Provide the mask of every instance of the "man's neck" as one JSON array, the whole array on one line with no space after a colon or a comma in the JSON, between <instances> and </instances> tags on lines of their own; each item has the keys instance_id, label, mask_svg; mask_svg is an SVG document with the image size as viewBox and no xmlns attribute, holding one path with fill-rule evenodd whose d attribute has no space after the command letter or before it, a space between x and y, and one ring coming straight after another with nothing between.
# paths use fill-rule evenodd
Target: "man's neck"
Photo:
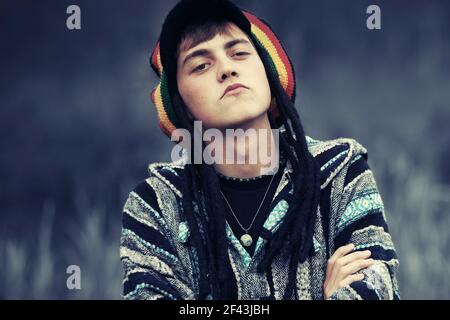
<instances>
[{"instance_id":1,"label":"man's neck","mask_svg":"<svg viewBox=\"0 0 450 320\"><path fill-rule=\"evenodd\" d=\"M257 139L251 138L235 139L235 136L227 136L223 129L225 150L222 151L222 163L214 163L215 169L223 175L232 177L245 178L249 178L259 176L273 170L274 168L278 167L279 157L278 141L275 140L268 118L267 112L260 117L240 125L234 129L241 129L245 132L250 129L257 134L253 135ZM232 152L228 152L227 145L229 148ZM240 163L236 159L241 159Z\"/></svg>"}]
</instances>

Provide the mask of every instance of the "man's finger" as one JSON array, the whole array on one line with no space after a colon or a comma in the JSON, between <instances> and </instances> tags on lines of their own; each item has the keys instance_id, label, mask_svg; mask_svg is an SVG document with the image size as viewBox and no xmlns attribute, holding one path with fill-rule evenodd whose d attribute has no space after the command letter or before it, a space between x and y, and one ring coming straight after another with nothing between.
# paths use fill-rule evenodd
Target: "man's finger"
<instances>
[{"instance_id":1,"label":"man's finger","mask_svg":"<svg viewBox=\"0 0 450 320\"><path fill-rule=\"evenodd\" d=\"M345 255L353 250L355 246L352 244L348 244L348 245L340 247L335 251L333 255L329 258L327 267L332 267L337 259L344 255Z\"/></svg>"},{"instance_id":2,"label":"man's finger","mask_svg":"<svg viewBox=\"0 0 450 320\"><path fill-rule=\"evenodd\" d=\"M351 243L349 244L338 248L330 258L329 261L328 259L326 274L327 272L327 279L326 283L330 283L333 284L336 279L338 271L335 267L336 262L341 256L345 255L350 252L355 248L354 244Z\"/></svg>"},{"instance_id":3,"label":"man's finger","mask_svg":"<svg viewBox=\"0 0 450 320\"><path fill-rule=\"evenodd\" d=\"M343 266L342 271L345 276L356 273L357 272L370 266L374 264L376 262L372 259L360 259L350 263L344 267Z\"/></svg>"},{"instance_id":4,"label":"man's finger","mask_svg":"<svg viewBox=\"0 0 450 320\"><path fill-rule=\"evenodd\" d=\"M345 266L354 261L362 259L366 259L370 257L371 255L371 251L367 250L363 251L356 251L348 254L339 258L339 263L341 266Z\"/></svg>"},{"instance_id":5,"label":"man's finger","mask_svg":"<svg viewBox=\"0 0 450 320\"><path fill-rule=\"evenodd\" d=\"M351 243L350 244L340 247L336 250L332 257L335 256L333 257L339 258L341 256L345 255L350 252L355 248L355 245Z\"/></svg>"},{"instance_id":6,"label":"man's finger","mask_svg":"<svg viewBox=\"0 0 450 320\"><path fill-rule=\"evenodd\" d=\"M339 288L341 288L351 284L352 283L356 281L362 281L364 278L364 274L353 274L348 276L343 280L339 282Z\"/></svg>"}]
</instances>

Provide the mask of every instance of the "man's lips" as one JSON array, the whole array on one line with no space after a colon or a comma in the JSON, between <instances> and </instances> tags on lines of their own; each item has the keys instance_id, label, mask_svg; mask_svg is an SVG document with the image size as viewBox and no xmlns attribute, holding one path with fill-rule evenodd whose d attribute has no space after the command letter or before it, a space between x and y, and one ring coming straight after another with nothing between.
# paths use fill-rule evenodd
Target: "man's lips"
<instances>
[{"instance_id":1,"label":"man's lips","mask_svg":"<svg viewBox=\"0 0 450 320\"><path fill-rule=\"evenodd\" d=\"M239 83L234 83L236 84L229 85L225 90L221 98L223 98L228 92L238 88L243 88L248 89L247 87Z\"/></svg>"}]
</instances>

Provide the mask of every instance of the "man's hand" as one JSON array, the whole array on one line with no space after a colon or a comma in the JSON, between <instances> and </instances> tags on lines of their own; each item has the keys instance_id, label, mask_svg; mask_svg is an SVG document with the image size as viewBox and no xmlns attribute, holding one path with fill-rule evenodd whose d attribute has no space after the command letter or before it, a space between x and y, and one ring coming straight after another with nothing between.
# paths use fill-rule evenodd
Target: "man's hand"
<instances>
[{"instance_id":1,"label":"man's hand","mask_svg":"<svg viewBox=\"0 0 450 320\"><path fill-rule=\"evenodd\" d=\"M373 259L369 259L371 253L369 250L363 251L358 251L350 253L355 247L352 243L348 245L338 248L328 261L326 273L326 279L323 288L324 298L327 299L337 290L350 284L355 281L360 281L364 278L364 274L355 273L370 266L375 262Z\"/></svg>"}]
</instances>

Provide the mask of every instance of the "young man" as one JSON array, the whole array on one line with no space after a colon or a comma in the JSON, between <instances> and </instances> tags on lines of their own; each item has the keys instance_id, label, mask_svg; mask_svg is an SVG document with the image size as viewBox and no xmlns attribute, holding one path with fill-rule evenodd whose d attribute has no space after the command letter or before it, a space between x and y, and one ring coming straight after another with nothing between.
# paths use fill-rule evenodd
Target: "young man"
<instances>
[{"instance_id":1,"label":"young man","mask_svg":"<svg viewBox=\"0 0 450 320\"><path fill-rule=\"evenodd\" d=\"M125 270L124 297L128 299L399 299L399 293L395 273L399 263L387 226L382 202L373 174L368 165L366 149L353 139L315 140L305 135L295 106L295 78L290 60L279 41L266 22L224 0L181 0L171 11L164 22L159 41L152 55L151 64L161 81L152 94L152 99L157 108L162 130L175 141L179 141L179 128L192 135L183 137L185 152L180 160L168 163L154 163L149 166L150 176L131 192L124 206L121 245L121 259ZM255 151L271 149L267 162L258 157L256 162L234 162L194 163L192 155L196 153L195 121L201 121L201 131L211 129L223 134L223 144L215 143L215 159L225 160L227 147L231 148L233 157L249 160ZM255 130L262 135L248 141L235 143L235 138L226 136L227 129ZM201 144L200 155L211 146L211 140ZM267 163L275 170L267 172Z\"/></svg>"}]
</instances>

